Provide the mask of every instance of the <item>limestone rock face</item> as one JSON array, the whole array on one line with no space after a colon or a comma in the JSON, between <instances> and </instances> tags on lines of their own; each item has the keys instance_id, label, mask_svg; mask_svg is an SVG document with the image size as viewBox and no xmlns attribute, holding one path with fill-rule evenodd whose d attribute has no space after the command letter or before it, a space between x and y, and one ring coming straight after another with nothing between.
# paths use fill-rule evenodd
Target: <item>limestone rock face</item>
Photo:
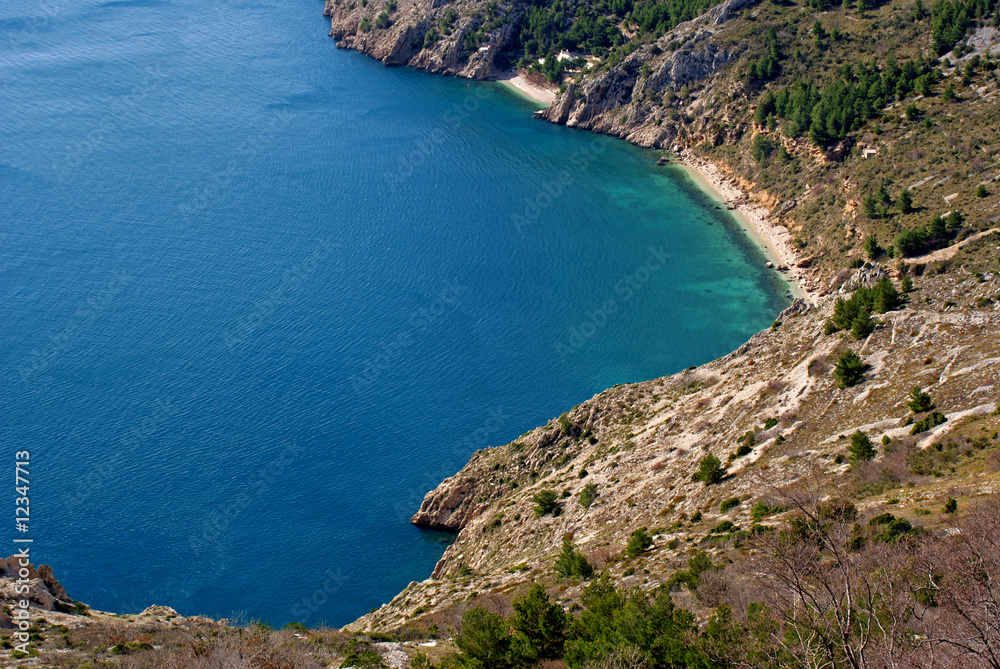
<instances>
[{"instance_id":1,"label":"limestone rock face","mask_svg":"<svg viewBox=\"0 0 1000 669\"><path fill-rule=\"evenodd\" d=\"M324 15L331 19L331 36L337 40L337 46L358 51L392 66L408 66L432 72L482 80L495 73L495 58L510 38L521 12L520 8L502 3L497 8L500 18L488 23L481 3L474 0L458 0L446 3L435 0L398 0L393 12L386 12L389 22L387 27L378 27L377 20L384 4L373 2L362 4L354 0L327 0ZM477 48L469 48L466 42L467 34L478 30L484 33Z\"/></svg>"},{"instance_id":2,"label":"limestone rock face","mask_svg":"<svg viewBox=\"0 0 1000 669\"><path fill-rule=\"evenodd\" d=\"M615 66L587 78L578 86L571 86L547 109L537 115L550 121L617 136L645 148L669 148L678 136L676 124L654 119L652 105L665 96L679 93L686 85L705 81L720 73L738 54L731 46L723 46L713 41L720 26L759 0L729 0L699 17L679 25L660 38L656 43L637 50ZM706 111L700 100L691 99L686 106L688 111L699 115Z\"/></svg>"},{"instance_id":3,"label":"limestone rock face","mask_svg":"<svg viewBox=\"0 0 1000 669\"><path fill-rule=\"evenodd\" d=\"M447 479L435 489L427 493L418 512L412 517L411 524L458 533L476 515L474 499L478 487L474 479L456 476Z\"/></svg>"},{"instance_id":4,"label":"limestone rock face","mask_svg":"<svg viewBox=\"0 0 1000 669\"><path fill-rule=\"evenodd\" d=\"M51 568L47 565L41 565L37 567L30 563L24 568L28 570L27 579L28 593L18 592L21 565L19 556L14 555L4 560L0 559L0 599L10 602L26 599L32 602L42 609L53 610L57 601L72 605L75 601L70 598L63 587L54 576Z\"/></svg>"}]
</instances>

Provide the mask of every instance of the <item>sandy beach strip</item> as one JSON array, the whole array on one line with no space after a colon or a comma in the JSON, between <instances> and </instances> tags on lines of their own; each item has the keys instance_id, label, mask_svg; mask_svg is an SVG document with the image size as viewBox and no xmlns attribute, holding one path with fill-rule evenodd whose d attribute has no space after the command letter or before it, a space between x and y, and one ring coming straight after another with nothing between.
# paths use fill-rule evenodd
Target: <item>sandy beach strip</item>
<instances>
[{"instance_id":1,"label":"sandy beach strip","mask_svg":"<svg viewBox=\"0 0 1000 669\"><path fill-rule=\"evenodd\" d=\"M714 164L700 158L685 150L678 157L681 164L699 187L716 200L734 208L730 211L737 222L776 268L788 268L781 274L788 284L794 298L802 298L811 304L817 304L822 293L821 287L806 268L798 267L803 260L802 256L792 244L792 237L787 228L775 223L769 211L751 201L743 190Z\"/></svg>"},{"instance_id":2,"label":"sandy beach strip","mask_svg":"<svg viewBox=\"0 0 1000 669\"><path fill-rule=\"evenodd\" d=\"M498 82L524 97L542 106L546 107L552 104L556 98L558 89L544 81L540 75L534 76L530 79L522 72L516 72L510 71L495 77Z\"/></svg>"}]
</instances>

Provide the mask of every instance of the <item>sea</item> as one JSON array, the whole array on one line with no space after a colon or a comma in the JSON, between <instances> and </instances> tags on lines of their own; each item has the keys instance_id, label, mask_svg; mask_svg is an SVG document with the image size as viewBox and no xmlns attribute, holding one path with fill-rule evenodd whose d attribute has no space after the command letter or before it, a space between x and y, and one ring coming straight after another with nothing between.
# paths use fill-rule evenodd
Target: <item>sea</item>
<instances>
[{"instance_id":1,"label":"sea","mask_svg":"<svg viewBox=\"0 0 1000 669\"><path fill-rule=\"evenodd\" d=\"M0 12L0 458L7 458L7 518L0 542L29 537L33 562L49 564L72 597L98 609L132 614L154 604L229 620L340 626L391 600L407 583L427 578L452 537L408 524L426 492L463 466L475 450L505 443L613 385L655 378L725 355L770 323L789 302L785 284L728 214L675 166L656 167L657 155L614 139L532 119L535 105L494 82L474 82L392 67L334 46L320 0L4 0ZM30 517L22 528L15 526L15 456L29 452Z\"/></svg>"}]
</instances>

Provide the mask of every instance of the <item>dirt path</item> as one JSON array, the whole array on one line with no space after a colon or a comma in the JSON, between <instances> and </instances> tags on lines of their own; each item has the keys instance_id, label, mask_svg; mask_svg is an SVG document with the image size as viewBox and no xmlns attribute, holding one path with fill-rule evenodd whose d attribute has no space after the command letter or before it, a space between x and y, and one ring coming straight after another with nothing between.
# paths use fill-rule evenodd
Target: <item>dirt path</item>
<instances>
[{"instance_id":1,"label":"dirt path","mask_svg":"<svg viewBox=\"0 0 1000 669\"><path fill-rule=\"evenodd\" d=\"M977 233L958 243L948 247L921 256L910 258L905 261L909 264L924 264L937 261L948 260L954 257L961 248L973 242L995 233L1000 232L1000 228L993 228L991 229Z\"/></svg>"}]
</instances>

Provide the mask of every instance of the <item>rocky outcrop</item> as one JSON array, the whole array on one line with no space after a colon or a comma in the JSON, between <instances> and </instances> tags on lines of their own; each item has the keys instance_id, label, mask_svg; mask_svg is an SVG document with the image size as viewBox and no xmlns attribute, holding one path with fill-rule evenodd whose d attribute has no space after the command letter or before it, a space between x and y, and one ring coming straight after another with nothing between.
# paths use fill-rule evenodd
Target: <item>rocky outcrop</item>
<instances>
[{"instance_id":1,"label":"rocky outcrop","mask_svg":"<svg viewBox=\"0 0 1000 669\"><path fill-rule=\"evenodd\" d=\"M26 599L44 610L53 610L58 602L69 605L75 603L55 577L50 566L44 564L37 567L30 563L25 566L21 565L21 557L14 555L4 560L0 559L0 598L6 602L13 602ZM19 587L27 586L27 592L20 592ZM23 575L22 569L27 570L27 575Z\"/></svg>"},{"instance_id":2,"label":"rocky outcrop","mask_svg":"<svg viewBox=\"0 0 1000 669\"><path fill-rule=\"evenodd\" d=\"M515 456L502 467L497 466L493 451L488 449L475 452L461 472L445 480L426 495L419 510L411 519L411 523L419 526L459 533L479 517L499 499L515 490L530 484L547 465L571 443L572 438L581 434L584 428L572 423L565 429L559 424L550 424L522 436L510 446Z\"/></svg>"},{"instance_id":3,"label":"rocky outcrop","mask_svg":"<svg viewBox=\"0 0 1000 669\"><path fill-rule=\"evenodd\" d=\"M337 40L337 47L356 50L391 66L407 66L432 72L476 79L485 79L495 74L497 57L509 41L522 10L513 3L499 3L492 18L487 16L485 4L474 0L460 0L453 2L402 0L389 4L343 0L327 0L324 15L331 19L331 37ZM466 38L471 32L477 36L475 47L470 47ZM380 24L378 19L384 10L388 25Z\"/></svg>"},{"instance_id":4,"label":"rocky outcrop","mask_svg":"<svg viewBox=\"0 0 1000 669\"><path fill-rule=\"evenodd\" d=\"M427 493L418 512L411 519L411 524L458 533L476 516L480 506L475 501L480 486L478 480L465 476L457 475L447 479L435 489Z\"/></svg>"},{"instance_id":5,"label":"rocky outcrop","mask_svg":"<svg viewBox=\"0 0 1000 669\"><path fill-rule=\"evenodd\" d=\"M536 115L552 122L617 136L645 148L670 148L681 134L672 106L662 104L665 97L672 100L688 85L705 85L738 55L731 46L722 46L715 41L720 26L759 0L728 0L700 17L679 25L655 42L640 48L615 66L587 77L577 85L570 85L554 104ZM705 105L697 96L681 100L682 115L706 112Z\"/></svg>"}]
</instances>

